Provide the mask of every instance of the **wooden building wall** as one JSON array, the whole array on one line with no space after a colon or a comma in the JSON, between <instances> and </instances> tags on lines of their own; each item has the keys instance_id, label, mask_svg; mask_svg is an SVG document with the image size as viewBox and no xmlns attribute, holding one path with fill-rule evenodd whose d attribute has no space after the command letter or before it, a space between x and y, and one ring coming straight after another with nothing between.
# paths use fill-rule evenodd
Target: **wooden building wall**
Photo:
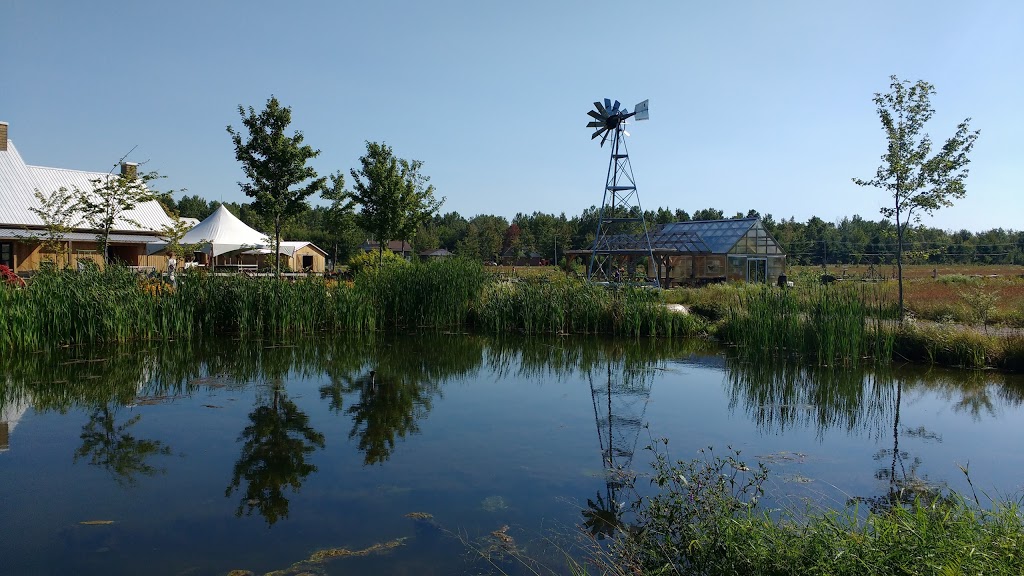
<instances>
[{"instance_id":1,"label":"wooden building wall","mask_svg":"<svg viewBox=\"0 0 1024 576\"><path fill-rule=\"evenodd\" d=\"M166 271L167 261L167 254L146 255L146 244L131 244L111 243L110 247L114 256L127 266L149 268L162 272ZM16 273L29 273L38 272L46 263L58 261L58 255L50 251L44 250L40 242L14 242L15 269ZM104 260L98 249L98 242L75 241L70 243L70 250L59 256L61 264L74 268L81 262L92 262L99 266L103 266Z\"/></svg>"},{"instance_id":2,"label":"wooden building wall","mask_svg":"<svg viewBox=\"0 0 1024 576\"><path fill-rule=\"evenodd\" d=\"M310 271L316 273L323 273L325 270L325 255L312 246L307 245L296 251L291 258L289 263L290 269L297 272L304 271L303 262L303 256L308 256L312 257L312 266Z\"/></svg>"}]
</instances>

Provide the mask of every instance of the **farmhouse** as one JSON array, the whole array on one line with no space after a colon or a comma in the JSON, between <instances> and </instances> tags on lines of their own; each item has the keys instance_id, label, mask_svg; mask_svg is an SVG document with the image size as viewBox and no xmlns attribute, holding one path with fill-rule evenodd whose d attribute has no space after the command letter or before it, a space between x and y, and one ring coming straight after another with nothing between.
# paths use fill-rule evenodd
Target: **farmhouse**
<instances>
[{"instance_id":1,"label":"farmhouse","mask_svg":"<svg viewBox=\"0 0 1024 576\"><path fill-rule=\"evenodd\" d=\"M34 166L26 164L8 136L8 124L0 121L0 263L21 274L30 274L38 270L46 262L56 262L59 254L43 249L42 239L47 237L44 220L30 209L42 207L35 195L36 190L46 197L59 189L91 191L96 187L92 181L118 177L108 173L104 173ZM123 214L115 223L109 238L107 258L135 267L151 267L162 270L166 265L166 256L147 254L147 243L160 242L160 230L174 223L157 201L148 201ZM97 231L87 228L80 220L60 237L67 264L73 266L87 261L102 265L105 257L98 253ZM121 175L133 175L137 173L137 165L124 162L121 166Z\"/></svg>"}]
</instances>

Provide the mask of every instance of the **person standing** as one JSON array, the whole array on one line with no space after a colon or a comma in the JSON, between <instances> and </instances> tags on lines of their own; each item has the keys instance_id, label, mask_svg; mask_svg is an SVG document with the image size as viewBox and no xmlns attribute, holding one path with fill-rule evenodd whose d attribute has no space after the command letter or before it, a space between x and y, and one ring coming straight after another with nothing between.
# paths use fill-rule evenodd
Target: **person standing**
<instances>
[{"instance_id":1,"label":"person standing","mask_svg":"<svg viewBox=\"0 0 1024 576\"><path fill-rule=\"evenodd\" d=\"M167 262L169 279L172 284L176 286L176 279L175 275L177 263L174 252L170 252L168 256L168 260Z\"/></svg>"}]
</instances>

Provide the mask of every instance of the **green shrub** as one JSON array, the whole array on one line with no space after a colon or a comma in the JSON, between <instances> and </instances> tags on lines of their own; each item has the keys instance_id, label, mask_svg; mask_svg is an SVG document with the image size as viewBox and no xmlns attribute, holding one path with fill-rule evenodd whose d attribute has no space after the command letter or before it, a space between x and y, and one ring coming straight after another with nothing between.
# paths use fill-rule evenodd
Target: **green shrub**
<instances>
[{"instance_id":1,"label":"green shrub","mask_svg":"<svg viewBox=\"0 0 1024 576\"><path fill-rule=\"evenodd\" d=\"M386 249L382 253L378 251L371 251L358 254L349 259L348 265L350 273L354 276L366 269L375 269L381 266L402 265L407 265L410 263L400 255Z\"/></svg>"},{"instance_id":2,"label":"green shrub","mask_svg":"<svg viewBox=\"0 0 1024 576\"><path fill-rule=\"evenodd\" d=\"M609 516L618 536L610 548L593 548L588 564L604 567L607 574L686 574L772 576L815 574L839 576L906 574L940 576L955 574L1024 574L1024 518L1015 500L995 501L988 510L956 493L936 493L906 501L895 494L877 500L885 505L863 505L867 500L851 499L846 508L768 511L759 509L759 502L769 471L761 464L755 470L744 465L737 450L721 458L708 449L692 461L670 461L664 453L657 454L651 479L658 491L652 496L640 497L632 484L631 501L636 520L627 529L617 516Z\"/></svg>"}]
</instances>

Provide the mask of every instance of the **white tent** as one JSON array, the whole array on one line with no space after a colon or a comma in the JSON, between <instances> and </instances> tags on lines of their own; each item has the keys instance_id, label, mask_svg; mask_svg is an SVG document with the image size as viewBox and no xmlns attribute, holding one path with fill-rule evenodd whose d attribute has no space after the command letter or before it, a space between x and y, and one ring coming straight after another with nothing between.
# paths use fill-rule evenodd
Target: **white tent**
<instances>
[{"instance_id":1,"label":"white tent","mask_svg":"<svg viewBox=\"0 0 1024 576\"><path fill-rule=\"evenodd\" d=\"M203 244L202 251L207 253L214 257L245 248L267 247L272 245L267 235L249 227L227 210L224 205L220 205L211 215L191 229L181 240L180 244Z\"/></svg>"}]
</instances>

